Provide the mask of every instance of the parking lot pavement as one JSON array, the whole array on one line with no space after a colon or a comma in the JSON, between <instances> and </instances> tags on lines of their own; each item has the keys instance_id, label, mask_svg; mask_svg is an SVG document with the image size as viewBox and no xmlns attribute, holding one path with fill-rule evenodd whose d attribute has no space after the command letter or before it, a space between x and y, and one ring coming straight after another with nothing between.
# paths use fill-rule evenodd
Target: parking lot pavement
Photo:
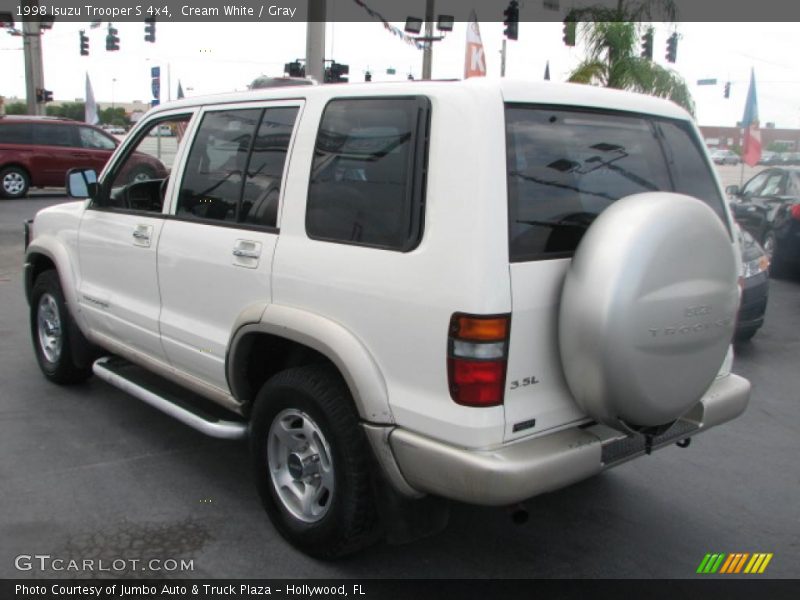
<instances>
[{"instance_id":1,"label":"parking lot pavement","mask_svg":"<svg viewBox=\"0 0 800 600\"><path fill-rule=\"evenodd\" d=\"M449 527L439 535L404 546L379 545L362 555L332 563L315 562L294 550L278 536L263 513L250 478L246 445L207 438L96 379L82 386L56 387L39 374L30 346L25 298L21 286L22 220L46 204L61 200L39 196L25 201L0 201L0 491L0 577L92 576L88 573L16 570L15 557L24 554L46 554L67 559L169 559L192 561L191 571L143 571L130 566L109 575L172 577L350 577L355 578L474 577L486 578L581 577L692 578L706 552L774 552L764 577L800 577L798 491L800 484L800 399L797 367L800 354L800 280L772 280L766 323L751 343L739 346L735 370L753 381L753 396L748 411L739 419L695 438L686 451L672 446L571 487L529 501L530 520L523 526L514 525L504 510L453 504Z\"/></svg>"}]
</instances>

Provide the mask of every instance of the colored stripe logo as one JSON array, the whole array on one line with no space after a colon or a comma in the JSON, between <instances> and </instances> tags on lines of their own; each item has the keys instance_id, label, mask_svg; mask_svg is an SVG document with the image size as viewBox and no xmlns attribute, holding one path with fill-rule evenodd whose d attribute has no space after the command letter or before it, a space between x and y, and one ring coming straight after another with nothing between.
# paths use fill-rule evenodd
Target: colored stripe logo
<instances>
[{"instance_id":1,"label":"colored stripe logo","mask_svg":"<svg viewBox=\"0 0 800 600\"><path fill-rule=\"evenodd\" d=\"M738 574L742 573L747 574L759 574L764 573L774 553L707 553L698 567L696 573L701 574Z\"/></svg>"}]
</instances>

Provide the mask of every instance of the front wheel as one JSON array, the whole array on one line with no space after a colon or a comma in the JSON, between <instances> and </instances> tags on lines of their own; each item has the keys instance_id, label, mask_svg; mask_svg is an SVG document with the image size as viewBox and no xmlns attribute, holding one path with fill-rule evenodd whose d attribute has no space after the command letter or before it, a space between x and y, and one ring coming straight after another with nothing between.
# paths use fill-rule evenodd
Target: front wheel
<instances>
[{"instance_id":1,"label":"front wheel","mask_svg":"<svg viewBox=\"0 0 800 600\"><path fill-rule=\"evenodd\" d=\"M68 311L57 273L51 269L40 274L37 278L31 291L30 320L31 333L36 357L41 370L47 379L60 384L81 382L92 375L91 364L86 357L92 357L93 348L73 322Z\"/></svg>"},{"instance_id":2,"label":"front wheel","mask_svg":"<svg viewBox=\"0 0 800 600\"><path fill-rule=\"evenodd\" d=\"M259 493L272 523L289 542L311 556L329 559L353 553L375 541L375 514L368 458L369 450L347 387L341 377L332 367L316 365L290 369L277 374L267 382L258 394L251 420L251 448L254 472Z\"/></svg>"}]
</instances>

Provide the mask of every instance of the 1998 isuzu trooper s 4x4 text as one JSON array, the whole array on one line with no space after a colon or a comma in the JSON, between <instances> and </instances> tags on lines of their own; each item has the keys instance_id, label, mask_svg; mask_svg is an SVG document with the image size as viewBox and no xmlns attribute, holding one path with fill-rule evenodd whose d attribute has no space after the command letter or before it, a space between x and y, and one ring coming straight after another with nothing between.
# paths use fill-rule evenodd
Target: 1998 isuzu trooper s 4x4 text
<instances>
[{"instance_id":1,"label":"1998 isuzu trooper s 4x4 text","mask_svg":"<svg viewBox=\"0 0 800 600\"><path fill-rule=\"evenodd\" d=\"M356 551L385 534L392 540L430 532L446 523L447 498L483 505L508 505L563 487L734 418L746 409L750 383L731 373L731 342L739 299L737 248L730 215L706 150L689 115L665 100L586 86L473 81L285 87L180 101L154 109L130 133L99 176L89 169L73 170L66 183L75 201L44 209L27 228L25 281L35 353L44 375L56 383L77 383L93 374L212 436L250 439L254 476L269 517L288 541L314 556L333 557ZM142 152L163 162L167 178L131 181L118 175Z\"/></svg>"}]
</instances>

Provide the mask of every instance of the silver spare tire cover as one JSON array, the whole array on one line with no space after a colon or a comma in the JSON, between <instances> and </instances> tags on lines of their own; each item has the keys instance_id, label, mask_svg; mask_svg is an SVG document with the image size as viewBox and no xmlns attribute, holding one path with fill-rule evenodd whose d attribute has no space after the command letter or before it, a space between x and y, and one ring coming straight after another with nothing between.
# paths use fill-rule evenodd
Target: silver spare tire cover
<instances>
[{"instance_id":1,"label":"silver spare tire cover","mask_svg":"<svg viewBox=\"0 0 800 600\"><path fill-rule=\"evenodd\" d=\"M565 279L559 317L560 352L566 380L577 403L591 417L617 429L645 429L671 423L696 403L710 386L722 364L733 334L739 299L736 262L729 232L711 208L695 198L673 193L656 192L632 195L619 200L602 212L587 231L577 249Z\"/></svg>"}]
</instances>

